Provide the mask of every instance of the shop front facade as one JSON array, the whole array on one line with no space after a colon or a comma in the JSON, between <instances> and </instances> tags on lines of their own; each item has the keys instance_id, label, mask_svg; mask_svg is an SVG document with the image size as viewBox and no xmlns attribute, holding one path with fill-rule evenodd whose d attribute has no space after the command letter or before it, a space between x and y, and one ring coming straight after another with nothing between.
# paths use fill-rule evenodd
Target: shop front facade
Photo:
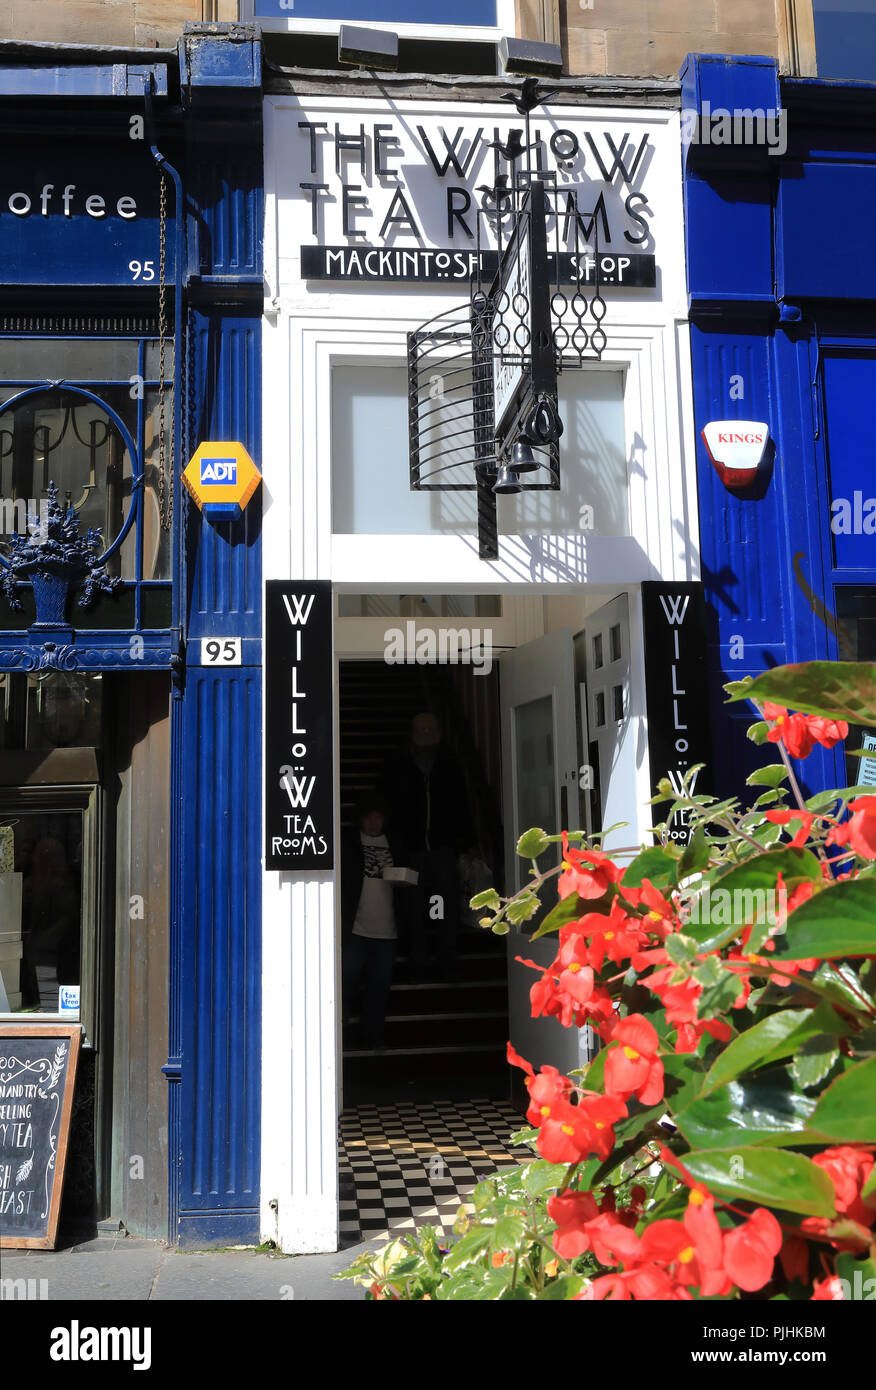
<instances>
[{"instance_id":1,"label":"shop front facade","mask_svg":"<svg viewBox=\"0 0 876 1390\"><path fill-rule=\"evenodd\" d=\"M876 658L876 500L866 420L876 378L873 302L876 291L868 226L876 203L876 145L873 138L874 84L781 77L772 59L693 55L682 72L687 252L704 584L710 613L710 668L718 785L722 794L738 793L757 753L744 736L748 712L738 705L731 716L723 706L722 683L777 665L812 660L871 662ZM797 771L807 791L876 782L876 760L846 758L843 744L832 750L817 747ZM727 470L726 443L738 435L742 442L741 474ZM853 730L849 749L876 749L876 729Z\"/></svg>"},{"instance_id":2,"label":"shop front facade","mask_svg":"<svg viewBox=\"0 0 876 1390\"><path fill-rule=\"evenodd\" d=\"M172 49L137 53L39 46L0 57L0 104L7 150L0 201L0 522L0 867L3 1018L35 1027L50 1020L79 1024L83 1036L61 1220L72 1229L104 1226L193 1246L257 1235L260 884L257 834L260 812L260 498L238 520L204 520L179 484L188 458L202 440L239 440L260 459L261 173L260 51L255 32L215 25ZM236 639L239 664L227 669L210 665L209 638Z\"/></svg>"},{"instance_id":3,"label":"shop front facade","mask_svg":"<svg viewBox=\"0 0 876 1390\"><path fill-rule=\"evenodd\" d=\"M341 843L360 795L380 779L380 759L407 738L412 714L432 710L465 772L478 862L502 892L518 886L517 835L531 825L609 830L607 844L622 854L646 839L655 767L680 778L707 748L697 683L699 568L682 220L678 91L672 83L572 83L531 113L532 170L549 189L546 226L557 275L551 311L573 313L592 335L602 298L605 341L576 339L559 376L559 488L496 495L496 533L493 554L479 525L492 504L473 487L471 296L493 274L498 237L496 189L510 179L524 129L501 80L317 75L302 68L271 77L265 104L265 281L263 434L273 442L264 518L266 691L292 696L277 725L266 706L261 1235L289 1253L334 1249L338 1238L337 1129L340 1110L359 1101L369 1065L385 1100L410 1096L443 1054L452 1095L470 1095L474 1074L502 1059L507 1036L533 1061L577 1066L584 1039L528 1017L528 981L513 956L538 952L520 932L498 946L507 1001L504 1016L465 1047L451 1020L401 1007L379 1056L350 1045L342 1026ZM479 986L463 955L446 991Z\"/></svg>"}]
</instances>

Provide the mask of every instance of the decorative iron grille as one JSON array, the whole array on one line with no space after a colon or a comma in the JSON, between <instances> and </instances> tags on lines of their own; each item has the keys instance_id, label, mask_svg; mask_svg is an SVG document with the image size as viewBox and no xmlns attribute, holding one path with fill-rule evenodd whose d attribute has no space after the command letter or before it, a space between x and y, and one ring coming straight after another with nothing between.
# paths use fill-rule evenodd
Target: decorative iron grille
<instances>
[{"instance_id":1,"label":"decorative iron grille","mask_svg":"<svg viewBox=\"0 0 876 1390\"><path fill-rule=\"evenodd\" d=\"M533 167L529 113L548 96L529 78L520 91L507 94L525 120L525 134L512 130L505 144L494 143L494 183L479 190L485 195L476 219L476 255L469 302L446 311L408 335L410 485L413 490L477 491L480 557L495 559L498 553L495 492L560 489L559 440L563 427L557 407L557 375L564 370L600 360L608 342L603 325L607 307L601 291L603 264L599 246L599 204L582 214L576 186L558 187L555 172ZM523 472L542 480L521 482ZM512 174L501 172L502 160Z\"/></svg>"}]
</instances>

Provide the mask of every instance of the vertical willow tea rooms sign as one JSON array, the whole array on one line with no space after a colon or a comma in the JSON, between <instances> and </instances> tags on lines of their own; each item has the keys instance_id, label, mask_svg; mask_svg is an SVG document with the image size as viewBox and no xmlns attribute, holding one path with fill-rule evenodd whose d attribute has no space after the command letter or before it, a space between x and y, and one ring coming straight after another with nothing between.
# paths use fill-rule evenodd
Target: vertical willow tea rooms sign
<instances>
[{"instance_id":1,"label":"vertical willow tea rooms sign","mask_svg":"<svg viewBox=\"0 0 876 1390\"><path fill-rule=\"evenodd\" d=\"M271 580L266 583L265 610L265 863L267 870L329 870L333 869L332 644L332 595L329 581L296 582Z\"/></svg>"}]
</instances>

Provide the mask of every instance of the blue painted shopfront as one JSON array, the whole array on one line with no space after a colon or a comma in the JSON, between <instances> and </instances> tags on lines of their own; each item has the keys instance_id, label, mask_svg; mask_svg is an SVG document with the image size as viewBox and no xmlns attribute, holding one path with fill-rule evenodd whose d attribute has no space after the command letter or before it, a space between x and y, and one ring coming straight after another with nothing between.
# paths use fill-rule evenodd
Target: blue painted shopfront
<instances>
[{"instance_id":1,"label":"blue painted shopfront","mask_svg":"<svg viewBox=\"0 0 876 1390\"><path fill-rule=\"evenodd\" d=\"M876 480L871 419L876 390L876 264L872 235L876 205L876 85L780 78L770 58L692 55L682 69L685 208L703 573L711 617L710 658L718 788L736 793L760 756L744 735L751 711L724 708L722 683L779 664L817 659L876 660ZM774 446L755 488L736 496L722 484L700 437L703 425L716 419L767 422ZM859 762L819 748L798 768L808 789L855 784ZM761 143L745 135L745 115L762 114ZM736 113L738 124L725 126L731 139L718 144L716 121Z\"/></svg>"},{"instance_id":2,"label":"blue painted shopfront","mask_svg":"<svg viewBox=\"0 0 876 1390\"><path fill-rule=\"evenodd\" d=\"M257 491L242 519L205 522L180 485L181 470L200 440L240 440L261 465L262 164L260 44L253 28L213 24L188 31L176 49L153 54L30 46L26 56L0 58L0 112L6 152L0 190L0 476L6 529L26 500L43 506L73 435L97 464L83 485L59 486L60 508L80 507L79 540L66 533L70 586L50 614L26 567L21 540L0 546L8 592L0 598L0 682L10 710L19 680L32 704L39 680L102 681L104 747L51 749L56 764L90 773L100 796L100 869L76 870L90 885L94 941L82 916L83 1024L94 1055L95 1218L189 1246L258 1240L261 1026L261 495ZM42 776L36 744L16 734L9 715L0 752L0 809L61 800L63 775ZM241 638L241 664L224 670L201 663L201 638ZM114 764L109 751L118 726L144 720L146 681L157 713L147 734L135 728ZM96 519L103 529L103 570L82 559L81 536ZM145 826L138 817L137 790L163 788ZM138 1194L144 1166L163 1231ZM77 603L90 574L99 588L87 609Z\"/></svg>"}]
</instances>

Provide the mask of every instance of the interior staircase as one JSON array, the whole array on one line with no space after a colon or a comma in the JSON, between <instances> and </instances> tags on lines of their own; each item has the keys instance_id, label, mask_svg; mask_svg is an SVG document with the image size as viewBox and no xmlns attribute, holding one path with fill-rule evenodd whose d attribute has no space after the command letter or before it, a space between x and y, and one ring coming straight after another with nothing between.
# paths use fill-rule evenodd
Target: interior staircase
<instances>
[{"instance_id":1,"label":"interior staircase","mask_svg":"<svg viewBox=\"0 0 876 1390\"><path fill-rule=\"evenodd\" d=\"M358 1044L358 1020L353 1016L344 1034L344 1104L477 1096L503 1097L508 1094L506 954L504 940L475 926L466 908L457 939L458 980L414 979L403 940L399 941L385 1027L385 1047L375 1052ZM469 796L483 855L499 881L501 834L499 790L494 781L499 762L498 718L473 718L471 703L496 703L495 675L474 677L470 669L411 665L389 665L381 661L342 662L339 679L341 824L352 826L357 799L378 783L384 762L405 744L412 715L430 708L441 716L445 740L461 760L469 782Z\"/></svg>"}]
</instances>

